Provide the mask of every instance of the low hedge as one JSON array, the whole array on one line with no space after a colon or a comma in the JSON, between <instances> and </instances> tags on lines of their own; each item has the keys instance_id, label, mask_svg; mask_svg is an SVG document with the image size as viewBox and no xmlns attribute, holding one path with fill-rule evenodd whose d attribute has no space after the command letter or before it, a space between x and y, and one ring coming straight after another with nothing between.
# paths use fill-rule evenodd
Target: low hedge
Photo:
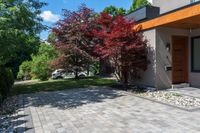
<instances>
[{"instance_id":1,"label":"low hedge","mask_svg":"<svg viewBox=\"0 0 200 133\"><path fill-rule=\"evenodd\" d=\"M0 102L2 102L8 95L14 83L14 77L12 72L11 69L6 68L1 66L0 69Z\"/></svg>"}]
</instances>

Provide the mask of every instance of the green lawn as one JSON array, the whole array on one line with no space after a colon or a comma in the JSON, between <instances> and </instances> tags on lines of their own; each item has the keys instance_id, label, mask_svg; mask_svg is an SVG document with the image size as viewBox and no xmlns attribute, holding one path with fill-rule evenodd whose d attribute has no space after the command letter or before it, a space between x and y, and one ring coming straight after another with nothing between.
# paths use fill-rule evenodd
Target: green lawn
<instances>
[{"instance_id":1,"label":"green lawn","mask_svg":"<svg viewBox=\"0 0 200 133\"><path fill-rule=\"evenodd\" d=\"M111 86L115 84L116 84L116 82L115 80L100 78L92 77L88 77L90 78L79 79L75 79L57 80L41 81L23 82L25 83L14 85L12 92L12 95L25 94L29 93L33 93L43 91L52 91L63 90L77 88L84 88L92 86Z\"/></svg>"}]
</instances>

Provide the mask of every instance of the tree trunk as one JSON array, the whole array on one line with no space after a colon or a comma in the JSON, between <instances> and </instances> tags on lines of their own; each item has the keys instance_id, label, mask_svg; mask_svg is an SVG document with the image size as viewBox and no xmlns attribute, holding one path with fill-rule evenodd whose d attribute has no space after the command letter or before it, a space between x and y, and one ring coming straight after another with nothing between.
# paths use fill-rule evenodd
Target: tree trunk
<instances>
[{"instance_id":1,"label":"tree trunk","mask_svg":"<svg viewBox=\"0 0 200 133\"><path fill-rule=\"evenodd\" d=\"M76 79L80 78L78 76L78 70L75 70L75 79Z\"/></svg>"},{"instance_id":2,"label":"tree trunk","mask_svg":"<svg viewBox=\"0 0 200 133\"><path fill-rule=\"evenodd\" d=\"M128 70L126 66L122 66L122 79L123 85L125 90L128 90L128 85L129 75Z\"/></svg>"},{"instance_id":3,"label":"tree trunk","mask_svg":"<svg viewBox=\"0 0 200 133\"><path fill-rule=\"evenodd\" d=\"M88 62L87 67L87 76L89 76L90 72L90 64Z\"/></svg>"},{"instance_id":4,"label":"tree trunk","mask_svg":"<svg viewBox=\"0 0 200 133\"><path fill-rule=\"evenodd\" d=\"M103 58L105 59L100 58L100 75L103 76L110 76L114 71L111 66L111 64L109 58Z\"/></svg>"},{"instance_id":5,"label":"tree trunk","mask_svg":"<svg viewBox=\"0 0 200 133\"><path fill-rule=\"evenodd\" d=\"M128 85L128 70L126 66L122 66L122 73L123 83L127 85Z\"/></svg>"}]
</instances>

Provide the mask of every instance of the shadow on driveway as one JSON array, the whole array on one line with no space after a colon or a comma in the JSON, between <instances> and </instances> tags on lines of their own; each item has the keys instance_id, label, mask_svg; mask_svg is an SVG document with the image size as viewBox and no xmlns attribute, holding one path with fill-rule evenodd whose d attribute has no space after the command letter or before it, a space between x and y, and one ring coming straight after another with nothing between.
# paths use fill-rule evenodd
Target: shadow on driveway
<instances>
[{"instance_id":1,"label":"shadow on driveway","mask_svg":"<svg viewBox=\"0 0 200 133\"><path fill-rule=\"evenodd\" d=\"M22 105L21 103L17 110L22 112L23 114L15 116L12 118L13 122L13 125L15 125L15 131L20 132L36 132L34 128L33 120L36 114L37 116L38 114L38 107L44 107L49 109L50 110L55 108L61 110L68 110L76 108L85 105L90 104L101 103L108 100L109 99L114 99L125 95L121 94L119 90L115 90L111 88L110 89L106 87L91 87L89 88L75 89L63 91L46 92L42 92L30 94L25 94L21 97L20 101L22 101ZM30 107L31 107L37 107L37 112L34 108L32 111ZM40 122L43 121L44 118L40 118ZM48 114L48 111L43 113Z\"/></svg>"},{"instance_id":2,"label":"shadow on driveway","mask_svg":"<svg viewBox=\"0 0 200 133\"><path fill-rule=\"evenodd\" d=\"M115 99L115 98L123 96L123 95L118 92L117 90L109 89L105 89L102 87L97 87L99 88L80 89L76 89L64 91L48 92L44 92L33 94L28 94L27 96L25 95L24 99L25 103L25 107L27 106L40 107L44 106L57 108L60 109L69 109L74 108L87 104L94 103L98 103L102 102L106 99Z\"/></svg>"}]
</instances>

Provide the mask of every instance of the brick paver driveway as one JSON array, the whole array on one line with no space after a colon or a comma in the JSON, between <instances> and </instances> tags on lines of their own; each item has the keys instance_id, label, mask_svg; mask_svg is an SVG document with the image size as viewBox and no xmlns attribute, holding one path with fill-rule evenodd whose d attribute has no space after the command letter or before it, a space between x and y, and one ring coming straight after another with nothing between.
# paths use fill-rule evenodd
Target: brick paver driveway
<instances>
[{"instance_id":1,"label":"brick paver driveway","mask_svg":"<svg viewBox=\"0 0 200 133\"><path fill-rule=\"evenodd\" d=\"M189 112L183 110L147 100L141 98L135 97L132 93L116 90L101 88L97 88L93 89L83 89L53 92L43 92L35 94L25 95L21 97L19 102L25 107L20 109L19 109L15 122L15 127L18 132L55 133L196 133L200 132L200 111Z\"/></svg>"}]
</instances>

